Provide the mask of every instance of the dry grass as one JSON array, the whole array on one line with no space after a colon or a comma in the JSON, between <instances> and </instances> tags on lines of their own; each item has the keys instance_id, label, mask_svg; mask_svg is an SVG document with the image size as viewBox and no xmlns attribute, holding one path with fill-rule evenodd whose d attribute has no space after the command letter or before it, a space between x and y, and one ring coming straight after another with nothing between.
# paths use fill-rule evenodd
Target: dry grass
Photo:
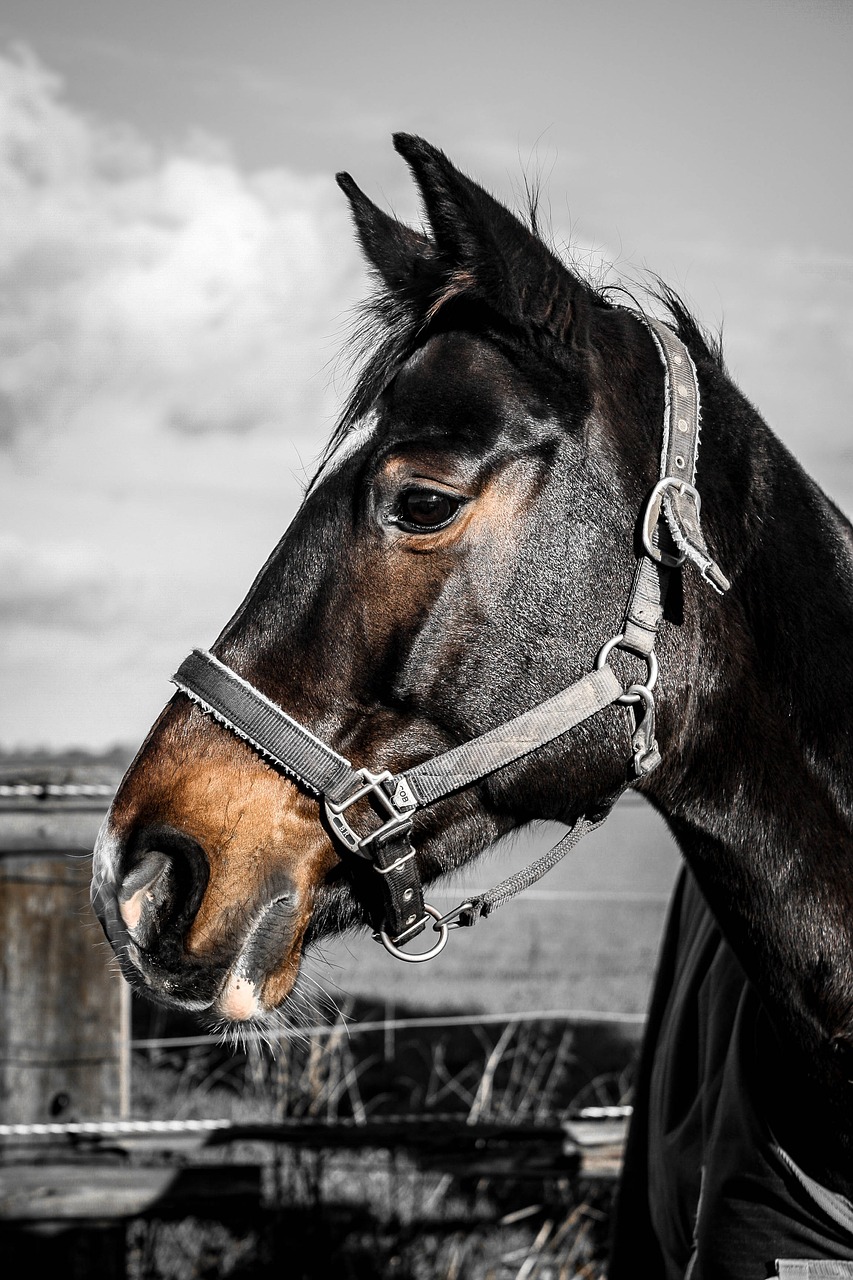
<instances>
[{"instance_id":1,"label":"dry grass","mask_svg":"<svg viewBox=\"0 0 853 1280\"><path fill-rule=\"evenodd\" d=\"M555 1280L602 1277L613 1185L581 1183L571 1177L467 1177L423 1165L409 1152L308 1151L257 1143L229 1155L264 1164L264 1213L253 1221L211 1222L193 1219L133 1223L129 1233L128 1280L184 1280L199 1276L239 1278L287 1275L295 1280L334 1275L362 1280ZM226 1056L224 1050L167 1050L136 1057L134 1114L163 1118L227 1116L236 1120L300 1118L367 1124L372 1119L405 1112L424 1118L451 1113L475 1125L486 1121L545 1122L568 1113L574 1105L627 1100L634 1049L612 1035L553 1023L510 1023L433 1032L348 1035L345 1022L353 1010L346 1007L327 1035L307 1041L284 1040L277 1055Z\"/></svg>"}]
</instances>

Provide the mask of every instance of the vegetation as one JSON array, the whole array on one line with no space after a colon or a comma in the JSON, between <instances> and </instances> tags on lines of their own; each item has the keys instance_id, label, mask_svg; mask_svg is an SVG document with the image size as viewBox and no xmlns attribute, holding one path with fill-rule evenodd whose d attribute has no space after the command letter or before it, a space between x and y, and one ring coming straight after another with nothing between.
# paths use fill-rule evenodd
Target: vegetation
<instances>
[{"instance_id":1,"label":"vegetation","mask_svg":"<svg viewBox=\"0 0 853 1280\"><path fill-rule=\"evenodd\" d=\"M269 1275L312 1278L337 1274L359 1280L437 1280L550 1280L602 1276L614 1182L585 1179L570 1165L542 1169L523 1159L485 1169L464 1155L436 1158L415 1149L302 1149L270 1143L245 1143L234 1149L201 1153L209 1159L259 1162L265 1174L261 1215L133 1222L128 1231L128 1276L133 1280L182 1280L197 1276L241 1277ZM575 1027L558 1021L460 1026L428 1033L418 1029L347 1034L345 1016L373 1022L380 1010L349 1007L324 1035L284 1039L275 1057L255 1051L237 1054L209 1046L139 1049L134 1058L134 1114L183 1119L220 1116L238 1120L307 1118L362 1126L398 1115L439 1127L451 1116L483 1128L493 1121L550 1126L587 1105L628 1101L635 1045L608 1026ZM162 1014L143 1012L144 1031L155 1031Z\"/></svg>"}]
</instances>

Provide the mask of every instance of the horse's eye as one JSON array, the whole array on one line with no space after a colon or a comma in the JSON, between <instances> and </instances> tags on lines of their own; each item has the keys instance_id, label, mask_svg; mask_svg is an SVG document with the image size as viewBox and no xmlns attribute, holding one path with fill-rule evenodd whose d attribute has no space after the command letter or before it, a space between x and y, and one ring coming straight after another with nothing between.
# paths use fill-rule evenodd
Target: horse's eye
<instances>
[{"instance_id":1,"label":"horse's eye","mask_svg":"<svg viewBox=\"0 0 853 1280\"><path fill-rule=\"evenodd\" d=\"M462 500L445 492L420 488L412 488L403 492L400 496L394 518L399 526L409 531L432 531L443 528L453 520L462 504Z\"/></svg>"}]
</instances>

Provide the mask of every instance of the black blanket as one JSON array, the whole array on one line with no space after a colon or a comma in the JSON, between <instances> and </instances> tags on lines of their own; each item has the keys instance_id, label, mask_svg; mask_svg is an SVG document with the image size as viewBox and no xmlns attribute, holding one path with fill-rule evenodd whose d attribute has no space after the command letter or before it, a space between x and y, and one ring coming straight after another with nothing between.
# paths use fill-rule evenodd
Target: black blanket
<instances>
[{"instance_id":1,"label":"black blanket","mask_svg":"<svg viewBox=\"0 0 853 1280\"><path fill-rule=\"evenodd\" d=\"M782 1052L759 998L721 934L692 875L685 868L679 877L670 911L652 997L615 1220L609 1280L755 1280L853 1276L853 1205L846 1199L823 1188L800 1168L777 1141L767 1116L768 1074Z\"/></svg>"}]
</instances>

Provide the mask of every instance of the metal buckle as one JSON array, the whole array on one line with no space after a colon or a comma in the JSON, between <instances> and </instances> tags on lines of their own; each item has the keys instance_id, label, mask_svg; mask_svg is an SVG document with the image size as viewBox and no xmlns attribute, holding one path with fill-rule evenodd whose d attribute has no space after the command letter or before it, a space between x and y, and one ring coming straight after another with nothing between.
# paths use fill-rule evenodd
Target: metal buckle
<instances>
[{"instance_id":1,"label":"metal buckle","mask_svg":"<svg viewBox=\"0 0 853 1280\"><path fill-rule=\"evenodd\" d=\"M630 688L642 688L650 693L657 681L659 669L657 658L653 650L647 654L641 654L623 644L625 636L621 633L612 638L603 645L596 658L595 665L596 670L603 668L607 661L612 650L617 647L622 646L626 652L632 653L636 656L644 658L647 664L648 671L645 685L634 684ZM625 705L636 705L641 699L641 695L637 693L626 692L616 698L616 702Z\"/></svg>"},{"instance_id":2,"label":"metal buckle","mask_svg":"<svg viewBox=\"0 0 853 1280\"><path fill-rule=\"evenodd\" d=\"M385 931L380 930L374 935L375 939L381 943L390 954L399 959L411 963L420 963L431 959L440 953L445 947L448 937L448 926L444 924L440 912L435 908L425 903L424 908L426 915L393 940ZM426 917L430 917L437 923L433 926L439 931L439 939L431 949L422 953L409 953L403 950L397 945L416 929L425 922Z\"/></svg>"},{"instance_id":3,"label":"metal buckle","mask_svg":"<svg viewBox=\"0 0 853 1280\"><path fill-rule=\"evenodd\" d=\"M686 559L686 554L682 553L677 556L661 550L652 540L655 528L660 518L664 492L671 488L676 488L681 493L689 496L695 501L697 521L701 510L701 498L694 486L687 481L674 476L666 476L656 483L648 499L643 516L642 525L642 540L645 551L655 561L674 568L681 567Z\"/></svg>"},{"instance_id":4,"label":"metal buckle","mask_svg":"<svg viewBox=\"0 0 853 1280\"><path fill-rule=\"evenodd\" d=\"M327 818L334 833L349 850L365 858L370 856L362 851L376 839L385 837L406 826L417 806L417 802L404 778L396 778L388 769L376 774L365 768L356 771L365 784L338 804L324 797L324 806ZM373 831L361 837L351 827L344 816L345 811L353 804L369 794L374 795L388 815L388 819ZM392 798L382 784L390 781L397 783Z\"/></svg>"}]
</instances>

